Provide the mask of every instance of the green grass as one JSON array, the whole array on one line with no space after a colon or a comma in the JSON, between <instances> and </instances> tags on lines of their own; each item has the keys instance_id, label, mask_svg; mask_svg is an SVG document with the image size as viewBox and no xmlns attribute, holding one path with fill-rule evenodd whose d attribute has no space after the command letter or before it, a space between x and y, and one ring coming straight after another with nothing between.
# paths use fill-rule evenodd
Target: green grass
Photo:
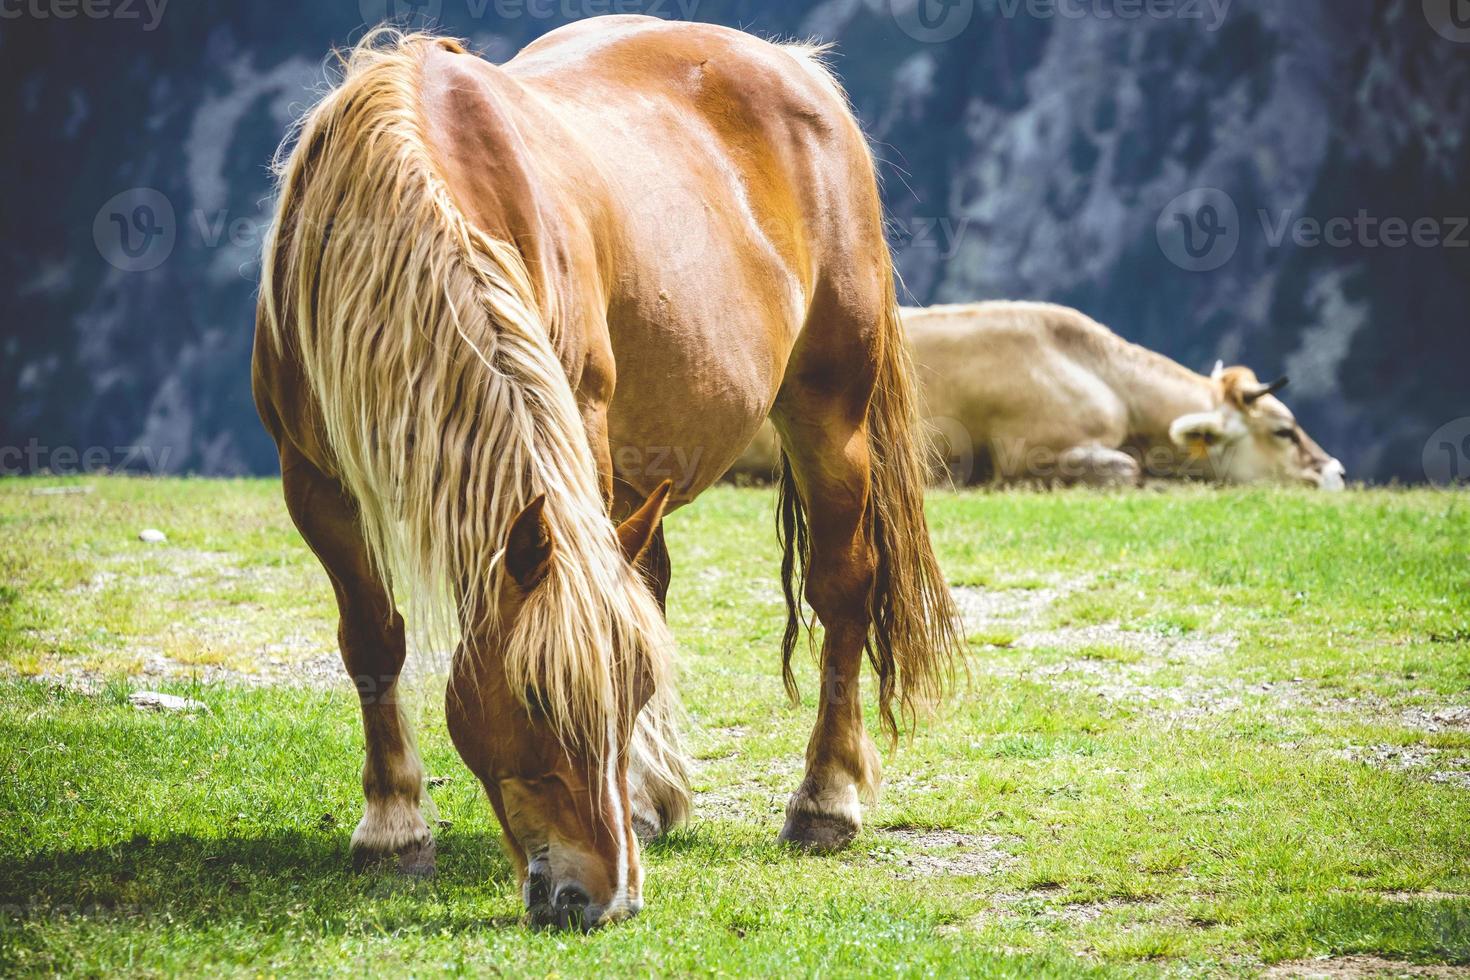
<instances>
[{"instance_id":1,"label":"green grass","mask_svg":"<svg viewBox=\"0 0 1470 980\"><path fill-rule=\"evenodd\" d=\"M1362 953L1421 963L1470 964L1470 717L1447 711L1470 701L1470 496L1426 491L1370 491L1331 496L1278 492L934 494L930 517L949 578L998 605L970 628L968 687L885 761L887 787L852 850L832 858L797 857L774 844L814 715L811 665L801 665L808 698L794 708L782 696L777 652L782 621L770 493L719 488L668 521L675 576L671 607L697 760L695 820L645 852L648 908L636 920L584 937L526 931L494 817L449 742L434 691L425 691L420 743L429 772L452 778L431 791L441 822L439 876L425 883L350 872L346 840L360 812L361 729L348 688L259 685L313 670L333 652L335 616L325 578L287 520L276 483L91 478L92 493L36 496L31 490L68 481L0 481L0 919L0 974L82 973L639 975L644 974L1099 976L1250 975L1273 962ZM125 698L142 685L203 699L213 712L200 718L139 714ZM135 539L149 525L169 534L164 546Z\"/></svg>"}]
</instances>

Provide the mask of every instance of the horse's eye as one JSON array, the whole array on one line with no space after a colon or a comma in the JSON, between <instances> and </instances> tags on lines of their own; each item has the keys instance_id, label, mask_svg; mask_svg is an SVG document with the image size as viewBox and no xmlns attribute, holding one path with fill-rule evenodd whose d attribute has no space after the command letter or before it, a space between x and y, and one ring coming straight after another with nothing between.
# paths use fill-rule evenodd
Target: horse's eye
<instances>
[{"instance_id":1,"label":"horse's eye","mask_svg":"<svg viewBox=\"0 0 1470 980\"><path fill-rule=\"evenodd\" d=\"M1296 441L1296 430L1292 428L1282 428L1276 430L1273 434L1278 438L1291 441Z\"/></svg>"},{"instance_id":2,"label":"horse's eye","mask_svg":"<svg viewBox=\"0 0 1470 980\"><path fill-rule=\"evenodd\" d=\"M524 693L523 699L528 711L534 720L545 719L549 715L547 703L542 692L533 686L528 686Z\"/></svg>"}]
</instances>

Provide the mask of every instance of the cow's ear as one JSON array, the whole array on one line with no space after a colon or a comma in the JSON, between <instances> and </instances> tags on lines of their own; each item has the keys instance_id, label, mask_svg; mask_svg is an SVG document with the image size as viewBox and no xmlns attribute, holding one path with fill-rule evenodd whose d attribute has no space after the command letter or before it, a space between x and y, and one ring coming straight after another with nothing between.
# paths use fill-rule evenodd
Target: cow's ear
<instances>
[{"instance_id":1,"label":"cow's ear","mask_svg":"<svg viewBox=\"0 0 1470 980\"><path fill-rule=\"evenodd\" d=\"M1206 412L1182 416L1173 422L1170 429L1170 438L1179 449L1187 450L1191 457L1200 458L1206 456L1211 449L1224 441L1226 436L1225 426L1218 412Z\"/></svg>"}]
</instances>

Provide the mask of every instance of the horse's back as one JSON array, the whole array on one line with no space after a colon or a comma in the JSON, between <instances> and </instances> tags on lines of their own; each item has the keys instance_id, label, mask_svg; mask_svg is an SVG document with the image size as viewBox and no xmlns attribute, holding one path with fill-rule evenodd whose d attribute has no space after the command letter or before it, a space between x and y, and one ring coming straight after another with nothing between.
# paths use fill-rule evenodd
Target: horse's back
<instances>
[{"instance_id":1,"label":"horse's back","mask_svg":"<svg viewBox=\"0 0 1470 980\"><path fill-rule=\"evenodd\" d=\"M618 16L572 25L545 36L503 67L553 112L557 124L599 161L599 199L605 219L595 234L616 258L603 277L618 382L608 425L616 465L631 483L673 474L685 500L719 477L754 435L781 387L793 349L826 283L854 281L856 256L871 258L870 278L887 277L886 264L870 253L882 245L881 220L867 147L836 85L807 49L776 45L727 28ZM650 455L684 459L679 473L647 473Z\"/></svg>"}]
</instances>

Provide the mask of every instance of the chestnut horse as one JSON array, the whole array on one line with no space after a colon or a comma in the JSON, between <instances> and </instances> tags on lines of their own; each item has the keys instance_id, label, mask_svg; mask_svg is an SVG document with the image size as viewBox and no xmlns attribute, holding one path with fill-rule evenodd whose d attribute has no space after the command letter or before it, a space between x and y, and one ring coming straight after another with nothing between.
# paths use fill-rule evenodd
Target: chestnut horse
<instances>
[{"instance_id":1,"label":"chestnut horse","mask_svg":"<svg viewBox=\"0 0 1470 980\"><path fill-rule=\"evenodd\" d=\"M953 608L931 549L921 504L925 470L873 163L842 93L811 47L775 45L723 27L610 16L563 27L498 67L437 36L375 31L347 57L339 85L308 113L284 149L277 216L265 251L253 375L258 410L279 448L287 509L336 589L341 653L358 686L366 740L365 813L352 838L356 861L395 857L404 872L433 870L433 837L420 811L422 771L394 694L405 655L404 618L458 633L445 707L452 740L493 804L533 924L588 927L635 913L642 905L638 841L684 817L689 805L663 609L671 571L660 520L717 480L769 415L781 431L786 475L780 506L788 616L785 678L802 619L801 592L823 625L820 709L781 838L817 851L847 844L879 782L878 754L864 728L858 685L864 651L876 671L884 730L942 692L957 644ZM654 460L686 461L671 487Z\"/></svg>"}]
</instances>

